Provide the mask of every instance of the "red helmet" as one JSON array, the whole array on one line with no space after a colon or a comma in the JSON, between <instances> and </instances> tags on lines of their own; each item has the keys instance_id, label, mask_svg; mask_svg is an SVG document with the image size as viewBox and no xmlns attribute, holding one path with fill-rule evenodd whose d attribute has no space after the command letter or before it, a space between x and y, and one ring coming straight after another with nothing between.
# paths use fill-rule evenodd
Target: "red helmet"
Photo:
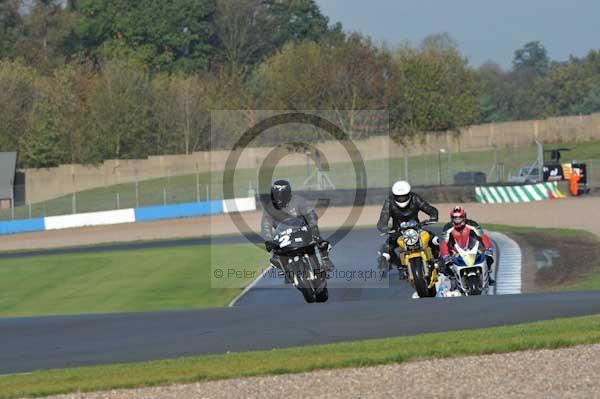
<instances>
[{"instance_id":1,"label":"red helmet","mask_svg":"<svg viewBox=\"0 0 600 399\"><path fill-rule=\"evenodd\" d=\"M467 218L467 214L465 208L461 206L455 206L450 213L450 217L452 222L454 225L454 227L460 230L465 227Z\"/></svg>"}]
</instances>

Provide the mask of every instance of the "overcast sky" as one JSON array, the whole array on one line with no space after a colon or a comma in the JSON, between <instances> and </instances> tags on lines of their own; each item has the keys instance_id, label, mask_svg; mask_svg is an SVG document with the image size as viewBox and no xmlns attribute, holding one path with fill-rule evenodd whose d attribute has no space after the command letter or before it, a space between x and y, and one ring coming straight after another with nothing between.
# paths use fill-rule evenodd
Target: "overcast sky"
<instances>
[{"instance_id":1,"label":"overcast sky","mask_svg":"<svg viewBox=\"0 0 600 399\"><path fill-rule=\"evenodd\" d=\"M458 42L462 53L468 56L474 67L488 60L494 61L506 68L510 67L515 50L530 41L539 40L547 48L551 59L560 61L568 59L569 55L584 56L591 48L600 49L600 0L369 0L316 0L322 11L333 22L340 21L346 30L356 30L368 35L379 42L384 41L392 45L406 41L418 42L430 34L447 32Z\"/></svg>"}]
</instances>

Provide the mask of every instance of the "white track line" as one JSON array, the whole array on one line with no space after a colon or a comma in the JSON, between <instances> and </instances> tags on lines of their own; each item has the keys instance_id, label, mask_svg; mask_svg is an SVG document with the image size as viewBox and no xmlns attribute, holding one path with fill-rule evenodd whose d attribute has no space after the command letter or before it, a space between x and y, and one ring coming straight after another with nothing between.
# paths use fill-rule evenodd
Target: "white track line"
<instances>
[{"instance_id":1,"label":"white track line","mask_svg":"<svg viewBox=\"0 0 600 399\"><path fill-rule=\"evenodd\" d=\"M234 307L237 302L238 301L260 281L264 276L273 266L269 266L262 272L260 276L259 276L251 283L246 287L245 286L244 290L229 303L228 307Z\"/></svg>"},{"instance_id":2,"label":"white track line","mask_svg":"<svg viewBox=\"0 0 600 399\"><path fill-rule=\"evenodd\" d=\"M522 279L521 275L522 261L522 256L520 247L516 242L504 234L495 232L490 232L490 236L498 246L500 254L499 259L499 264L496 265L496 295L520 294L522 289Z\"/></svg>"}]
</instances>

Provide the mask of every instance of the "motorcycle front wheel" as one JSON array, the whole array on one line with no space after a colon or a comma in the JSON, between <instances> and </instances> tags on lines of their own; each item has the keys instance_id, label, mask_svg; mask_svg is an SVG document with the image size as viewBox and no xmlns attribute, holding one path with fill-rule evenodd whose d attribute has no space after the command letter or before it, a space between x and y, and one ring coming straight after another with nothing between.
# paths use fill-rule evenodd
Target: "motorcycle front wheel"
<instances>
[{"instance_id":1,"label":"motorcycle front wheel","mask_svg":"<svg viewBox=\"0 0 600 399\"><path fill-rule=\"evenodd\" d=\"M315 291L311 288L298 288L302 294L304 298L307 303L315 303L316 301L316 295Z\"/></svg>"},{"instance_id":2,"label":"motorcycle front wheel","mask_svg":"<svg viewBox=\"0 0 600 399\"><path fill-rule=\"evenodd\" d=\"M477 275L471 275L467 277L466 282L467 287L469 296L470 295L481 295L482 291L481 278Z\"/></svg>"},{"instance_id":3,"label":"motorcycle front wheel","mask_svg":"<svg viewBox=\"0 0 600 399\"><path fill-rule=\"evenodd\" d=\"M429 282L427 277L425 273L425 266L421 258L411 258L410 261L410 266L413 278L416 291L420 298L429 297L435 297L437 292L436 291L435 284L432 288L428 288Z\"/></svg>"},{"instance_id":4,"label":"motorcycle front wheel","mask_svg":"<svg viewBox=\"0 0 600 399\"><path fill-rule=\"evenodd\" d=\"M298 287L304 298L307 303L325 303L328 299L328 293L327 282L325 278L320 278L315 282L314 287L312 285L307 287L302 288ZM319 288L313 288L315 287L321 287Z\"/></svg>"},{"instance_id":5,"label":"motorcycle front wheel","mask_svg":"<svg viewBox=\"0 0 600 399\"><path fill-rule=\"evenodd\" d=\"M328 298L328 288L326 287L317 292L316 295L316 302L318 303L322 303L327 302Z\"/></svg>"}]
</instances>

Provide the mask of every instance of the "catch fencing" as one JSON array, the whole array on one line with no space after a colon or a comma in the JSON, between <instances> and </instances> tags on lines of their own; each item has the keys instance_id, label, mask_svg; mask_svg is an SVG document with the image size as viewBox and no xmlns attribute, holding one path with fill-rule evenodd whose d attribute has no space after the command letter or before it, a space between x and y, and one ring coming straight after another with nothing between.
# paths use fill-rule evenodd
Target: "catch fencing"
<instances>
[{"instance_id":1,"label":"catch fencing","mask_svg":"<svg viewBox=\"0 0 600 399\"><path fill-rule=\"evenodd\" d=\"M276 168L267 177L289 179L295 189L312 191L361 188L378 189L389 187L397 179L406 179L416 186L435 186L462 185L483 186L507 183L523 169L535 163L535 149L531 147L508 150L497 150L481 152L457 153L441 151L437 154L413 157L409 156L382 160L370 160L364 162L364 171L357 175L351 163L329 163L327 170L318 170L309 160L305 165ZM74 192L58 198L36 203L26 203L27 194L24 186L14 186L15 207L9 207L12 201L3 201L4 209L0 209L0 220L34 219L52 216L198 202L220 200L229 197L239 198L253 196L258 192L268 192L269 182L259 183L257 169L241 169L236 172L232 183L233 195L223 195L224 174L220 171L174 176L114 185ZM587 164L587 179L591 194L598 194L600 190L600 159L576 160ZM486 182L475 180L466 183L464 178L483 176ZM461 178L460 172L469 172Z\"/></svg>"}]
</instances>

